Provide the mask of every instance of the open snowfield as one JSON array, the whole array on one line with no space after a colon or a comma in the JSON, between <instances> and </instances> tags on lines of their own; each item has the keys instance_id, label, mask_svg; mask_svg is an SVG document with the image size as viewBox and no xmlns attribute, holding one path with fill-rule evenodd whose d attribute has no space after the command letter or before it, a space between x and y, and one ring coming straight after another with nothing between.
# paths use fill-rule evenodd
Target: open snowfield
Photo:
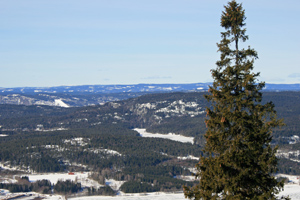
<instances>
[{"instance_id":1,"label":"open snowfield","mask_svg":"<svg viewBox=\"0 0 300 200\"><path fill-rule=\"evenodd\" d=\"M151 193L131 194L124 194L122 193L116 196L85 196L72 198L68 198L68 199L77 200L154 200L152 199L159 200L186 200L184 197L183 193L159 193L155 192L157 193ZM289 195L289 197L293 200L300 200L300 188L299 184L288 184L284 187L285 191L281 192L279 196L283 195L285 196ZM63 196L57 195L39 195L45 199L50 200L60 200L65 199ZM31 199L35 197L29 198L30 197L26 198L19 198L20 200ZM2 200L1 196L0 197Z\"/></svg>"},{"instance_id":2,"label":"open snowfield","mask_svg":"<svg viewBox=\"0 0 300 200\"><path fill-rule=\"evenodd\" d=\"M166 134L152 133L146 132L146 129L143 129L137 128L133 130L137 131L140 135L142 137L147 137L156 138L160 138L172 140L184 143L194 143L194 137L190 137L179 135L172 133Z\"/></svg>"},{"instance_id":3,"label":"open snowfield","mask_svg":"<svg viewBox=\"0 0 300 200\"><path fill-rule=\"evenodd\" d=\"M59 180L63 180L64 181L70 179L68 180L75 181L76 177L77 179L78 180L82 180L87 179L88 175L88 173L74 173L74 175L70 175L67 173L50 173L48 174L39 174L25 175L23 176L28 176L30 182L34 182L38 180L42 180L45 179L49 180L52 184L56 184Z\"/></svg>"},{"instance_id":4,"label":"open snowfield","mask_svg":"<svg viewBox=\"0 0 300 200\"><path fill-rule=\"evenodd\" d=\"M298 184L287 184L286 186L285 184L284 191L281 192L280 195L287 196L288 196L292 199L290 200L300 200L300 185Z\"/></svg>"},{"instance_id":5,"label":"open snowfield","mask_svg":"<svg viewBox=\"0 0 300 200\"><path fill-rule=\"evenodd\" d=\"M85 197L71 198L74 200L154 200L152 199L159 200L186 200L183 193L144 193L140 194L121 194L117 196L113 197L103 196L95 196ZM298 184L288 184L284 186L284 191L283 191L278 195L280 196L284 195L285 196L289 195L289 197L293 200L300 200L300 185Z\"/></svg>"},{"instance_id":6,"label":"open snowfield","mask_svg":"<svg viewBox=\"0 0 300 200\"><path fill-rule=\"evenodd\" d=\"M111 197L107 196L96 196L84 197L72 198L72 200L154 200L152 199L159 200L186 200L184 197L183 193L175 193L177 194L169 193L143 193L139 194L133 194L119 195Z\"/></svg>"}]
</instances>

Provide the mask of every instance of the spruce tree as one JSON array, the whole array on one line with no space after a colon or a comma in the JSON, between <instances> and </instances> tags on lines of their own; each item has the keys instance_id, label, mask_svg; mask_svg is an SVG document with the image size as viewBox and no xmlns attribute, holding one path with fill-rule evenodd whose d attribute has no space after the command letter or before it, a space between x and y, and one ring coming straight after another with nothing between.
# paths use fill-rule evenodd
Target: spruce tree
<instances>
[{"instance_id":1,"label":"spruce tree","mask_svg":"<svg viewBox=\"0 0 300 200\"><path fill-rule=\"evenodd\" d=\"M207 108L207 118L205 121L207 127L207 131L205 135L206 141L204 152L204 156L201 156L199 162L196 166L197 170L196 177L199 178L199 184L193 187L188 187L184 186L185 197L197 200L200 199L276 199L276 195L283 189L283 182L278 182L273 175L277 169L276 148L272 148L271 143L272 138L271 133L273 128L283 125L282 120L278 120L274 108L274 104L270 102L263 104L261 91L265 85L263 82L258 82L259 73L253 73L254 60L258 58L257 52L249 47L245 49L239 47L239 43L247 41L249 37L246 35L245 22L245 12L242 5L233 0L226 5L221 17L221 26L225 28L225 32L221 32L222 40L217 44L220 54L220 60L216 62L217 68L211 71L214 81L212 85L209 89L209 94L204 97L212 104L211 108Z\"/></svg>"}]
</instances>

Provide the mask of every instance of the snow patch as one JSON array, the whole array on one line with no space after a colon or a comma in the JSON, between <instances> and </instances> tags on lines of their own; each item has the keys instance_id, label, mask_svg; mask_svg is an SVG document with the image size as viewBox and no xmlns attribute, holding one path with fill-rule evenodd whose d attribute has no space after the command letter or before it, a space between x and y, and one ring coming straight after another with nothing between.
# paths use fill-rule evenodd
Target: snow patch
<instances>
[{"instance_id":1,"label":"snow patch","mask_svg":"<svg viewBox=\"0 0 300 200\"><path fill-rule=\"evenodd\" d=\"M62 142L66 143L70 143L72 145L76 145L85 146L89 144L87 142L91 139L87 138L87 139L80 137L77 138L67 139L66 139Z\"/></svg>"},{"instance_id":2,"label":"snow patch","mask_svg":"<svg viewBox=\"0 0 300 200\"><path fill-rule=\"evenodd\" d=\"M179 176L175 176L175 178L187 181L192 181L190 182L197 180L196 178L195 180L195 176L191 176L190 174L190 176L178 175Z\"/></svg>"},{"instance_id":3,"label":"snow patch","mask_svg":"<svg viewBox=\"0 0 300 200\"><path fill-rule=\"evenodd\" d=\"M63 102L62 99L57 99L53 100L55 101L54 105L55 103L55 106L66 107L66 108L70 107L70 106Z\"/></svg>"},{"instance_id":4,"label":"snow patch","mask_svg":"<svg viewBox=\"0 0 300 200\"><path fill-rule=\"evenodd\" d=\"M96 154L103 153L112 155L121 156L122 156L122 154L116 151L107 149L93 149L91 148L83 151L87 151L87 150Z\"/></svg>"},{"instance_id":5,"label":"snow patch","mask_svg":"<svg viewBox=\"0 0 300 200\"><path fill-rule=\"evenodd\" d=\"M166 193L162 192L146 193L126 193L126 194L121 192L119 195L115 196L94 196L84 197L72 198L72 200L154 200L152 199L159 200L185 200L184 194L182 192L176 193Z\"/></svg>"},{"instance_id":6,"label":"snow patch","mask_svg":"<svg viewBox=\"0 0 300 200\"><path fill-rule=\"evenodd\" d=\"M194 116L199 115L204 113L205 112L200 110L203 108L197 106L200 105L195 102L185 102L182 100L178 100L171 103L166 107L161 108L155 111L155 113L162 113L166 114L166 118L169 117L169 113L171 115L187 115Z\"/></svg>"},{"instance_id":7,"label":"snow patch","mask_svg":"<svg viewBox=\"0 0 300 200\"><path fill-rule=\"evenodd\" d=\"M300 186L297 184L286 184L284 187L284 191L281 191L278 196L280 197L281 196L289 196L291 200L300 200Z\"/></svg>"},{"instance_id":8,"label":"snow patch","mask_svg":"<svg viewBox=\"0 0 300 200\"><path fill-rule=\"evenodd\" d=\"M191 156L193 155L189 155L186 157L177 157L178 159L183 160L199 160L199 157Z\"/></svg>"},{"instance_id":9,"label":"snow patch","mask_svg":"<svg viewBox=\"0 0 300 200\"><path fill-rule=\"evenodd\" d=\"M120 187L121 187L124 182L127 182L125 181L117 181L113 179L106 179L105 182L106 185L110 186L113 190L118 191Z\"/></svg>"},{"instance_id":10,"label":"snow patch","mask_svg":"<svg viewBox=\"0 0 300 200\"><path fill-rule=\"evenodd\" d=\"M179 135L172 133L166 134L152 133L146 132L146 129L143 129L137 128L133 130L137 131L140 135L142 137L159 138L167 139L176 141L184 143L194 143L194 137L190 137Z\"/></svg>"},{"instance_id":11,"label":"snow patch","mask_svg":"<svg viewBox=\"0 0 300 200\"><path fill-rule=\"evenodd\" d=\"M5 162L7 163L0 163L0 168L11 171L26 171L24 170L23 170L21 166L12 166L11 167L10 162Z\"/></svg>"},{"instance_id":12,"label":"snow patch","mask_svg":"<svg viewBox=\"0 0 300 200\"><path fill-rule=\"evenodd\" d=\"M299 142L300 140L299 136L297 135L295 135L291 137L290 138L289 144L295 144Z\"/></svg>"},{"instance_id":13,"label":"snow patch","mask_svg":"<svg viewBox=\"0 0 300 200\"><path fill-rule=\"evenodd\" d=\"M276 154L276 156L280 158L284 158L289 159L296 162L300 162L299 158L300 154L300 150L285 152L287 151L278 150Z\"/></svg>"},{"instance_id":14,"label":"snow patch","mask_svg":"<svg viewBox=\"0 0 300 200\"><path fill-rule=\"evenodd\" d=\"M83 187L95 187L97 188L103 186L97 182L89 178L89 173L85 172L84 173L76 172L74 173L71 174L71 175L67 173L55 173L41 174L23 175L24 176L28 176L30 182L34 182L36 181L45 179L50 181L52 184L56 184L59 181L64 181L68 180L80 182Z\"/></svg>"},{"instance_id":15,"label":"snow patch","mask_svg":"<svg viewBox=\"0 0 300 200\"><path fill-rule=\"evenodd\" d=\"M46 129L40 131L46 132L57 131L69 130L66 128L54 128L50 129Z\"/></svg>"}]
</instances>

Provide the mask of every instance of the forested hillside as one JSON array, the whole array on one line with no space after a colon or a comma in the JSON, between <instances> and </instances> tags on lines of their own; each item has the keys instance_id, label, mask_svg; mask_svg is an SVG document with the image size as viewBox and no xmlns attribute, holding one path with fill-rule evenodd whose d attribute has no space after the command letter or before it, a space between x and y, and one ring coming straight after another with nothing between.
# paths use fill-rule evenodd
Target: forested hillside
<instances>
[{"instance_id":1,"label":"forested hillside","mask_svg":"<svg viewBox=\"0 0 300 200\"><path fill-rule=\"evenodd\" d=\"M11 131L18 132L38 130L44 131L49 130L80 128L87 128L107 124L121 124L129 128L146 128L150 132L168 133L171 132L188 136L196 137L196 142L200 144L205 130L204 117L205 119L205 108L209 105L203 96L206 93L198 92L193 92L189 93L173 93L151 94L121 101L109 102L102 105L73 108L66 108L47 106L0 105L0 124L3 131ZM264 92L264 102L273 101L279 118L283 118L286 124L283 128L274 131L274 141L280 144L289 143L288 137L299 134L300 127L299 123L300 104L298 103L300 98L300 92Z\"/></svg>"},{"instance_id":2,"label":"forested hillside","mask_svg":"<svg viewBox=\"0 0 300 200\"><path fill-rule=\"evenodd\" d=\"M0 162L5 165L19 167L20 170L43 172L89 171L95 173L94 178L101 183L105 177L127 182L120 189L125 192L161 191L180 190L183 184L194 184L178 178L186 175L190 175L197 160L187 158L200 156L204 141L203 136L206 130L204 120L206 116L205 109L210 104L203 98L204 92L192 92L188 93L179 92L173 93L150 94L121 101L109 102L102 105L72 108L45 106L0 105L0 122L1 128L0 149ZM299 125L300 115L300 108L299 104L300 92L265 92L263 98L265 102L274 101L279 118L284 118L286 125L281 129L275 130L273 134L273 143L280 145L281 152L296 152L299 148L300 129ZM134 131L133 128L145 128L149 132L166 134L173 133L195 138L193 143L186 143L166 139L141 137L138 132ZM283 160L279 165L280 172L295 174L300 174L299 165L295 160L299 160L298 155L294 154L278 154Z\"/></svg>"}]
</instances>

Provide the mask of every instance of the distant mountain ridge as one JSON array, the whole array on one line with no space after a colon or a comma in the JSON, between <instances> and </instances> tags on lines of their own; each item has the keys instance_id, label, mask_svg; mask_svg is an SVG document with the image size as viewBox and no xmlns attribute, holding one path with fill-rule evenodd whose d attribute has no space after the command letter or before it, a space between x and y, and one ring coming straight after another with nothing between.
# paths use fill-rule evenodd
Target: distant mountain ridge
<instances>
[{"instance_id":1,"label":"distant mountain ridge","mask_svg":"<svg viewBox=\"0 0 300 200\"><path fill-rule=\"evenodd\" d=\"M210 83L196 83L192 84L147 84L125 85L93 85L71 86L47 87L30 87L8 88L0 88L0 104L29 105L43 105L63 107L78 107L103 104L103 103L128 99L151 93L187 92L204 92L208 90ZM264 91L276 92L289 91L300 91L300 84L266 84Z\"/></svg>"},{"instance_id":2,"label":"distant mountain ridge","mask_svg":"<svg viewBox=\"0 0 300 200\"><path fill-rule=\"evenodd\" d=\"M213 83L192 83L190 84L139 84L117 85L91 85L69 86L43 87L27 87L5 88L0 88L0 93L5 94L26 94L49 93L67 93L71 94L78 93L90 93L88 94L95 93L125 93L148 92L166 92L189 91L204 91L208 90L208 87ZM266 84L264 91L300 91L300 84Z\"/></svg>"},{"instance_id":3,"label":"distant mountain ridge","mask_svg":"<svg viewBox=\"0 0 300 200\"><path fill-rule=\"evenodd\" d=\"M129 93L144 92L161 92L180 91L207 90L210 83L197 83L193 84L144 84L122 85L92 85L70 86L44 87L28 87L6 88L0 88L0 92L3 94L7 94L16 93L20 94L37 93L73 93L71 94L78 93L126 93L131 92Z\"/></svg>"}]
</instances>

